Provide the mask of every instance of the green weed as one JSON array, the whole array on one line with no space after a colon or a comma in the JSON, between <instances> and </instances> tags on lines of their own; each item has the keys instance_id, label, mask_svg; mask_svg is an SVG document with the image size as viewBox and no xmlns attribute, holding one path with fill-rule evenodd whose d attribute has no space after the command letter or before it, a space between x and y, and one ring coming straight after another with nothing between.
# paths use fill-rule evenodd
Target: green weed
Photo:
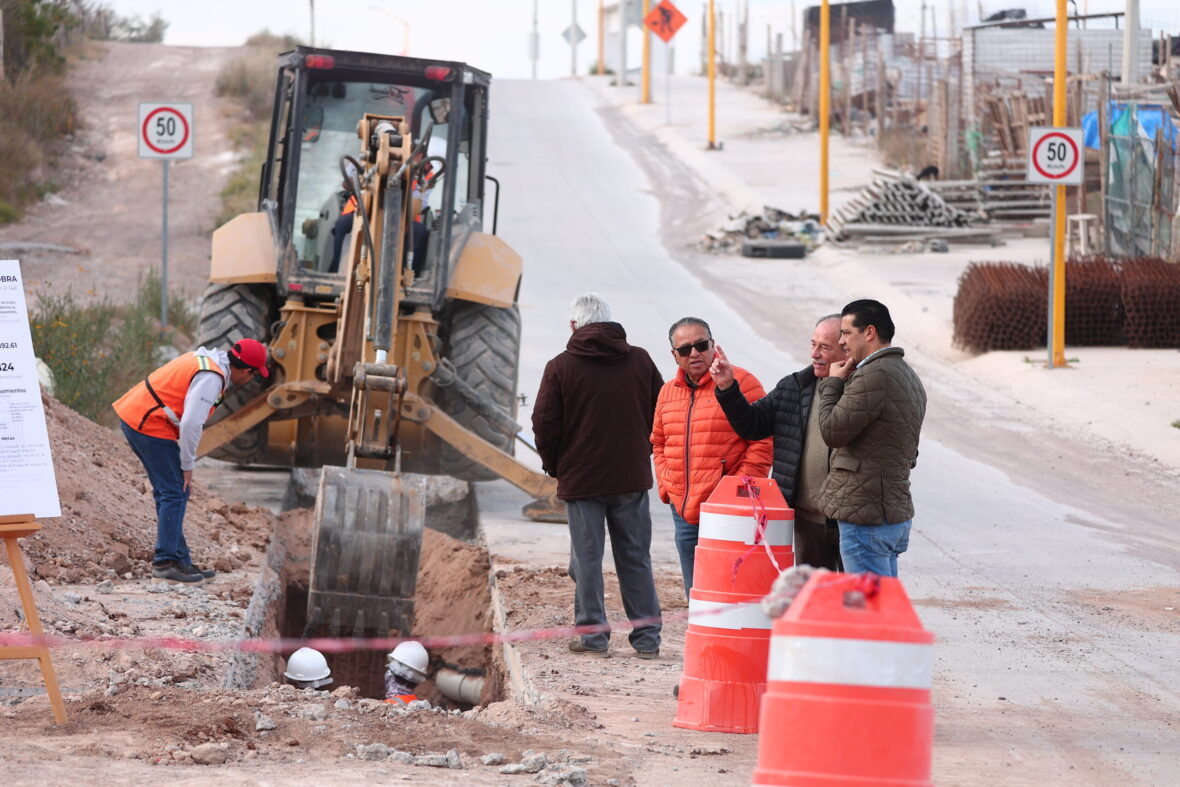
<instances>
[{"instance_id":1,"label":"green weed","mask_svg":"<svg viewBox=\"0 0 1180 787\"><path fill-rule=\"evenodd\" d=\"M150 272L140 280L137 301L120 307L105 299L78 300L71 292L41 295L30 321L35 353L53 370L57 399L88 418L113 427L117 419L109 405L159 365L158 352L164 346L189 346L197 317L182 295L170 297L169 332L162 332L159 320L159 276Z\"/></svg>"}]
</instances>

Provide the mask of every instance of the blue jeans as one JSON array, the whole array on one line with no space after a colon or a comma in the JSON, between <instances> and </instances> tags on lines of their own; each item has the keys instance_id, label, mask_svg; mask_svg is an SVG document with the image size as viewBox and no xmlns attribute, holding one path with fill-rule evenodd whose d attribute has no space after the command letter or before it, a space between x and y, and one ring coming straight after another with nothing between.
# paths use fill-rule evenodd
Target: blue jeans
<instances>
[{"instance_id":1,"label":"blue jeans","mask_svg":"<svg viewBox=\"0 0 1180 787\"><path fill-rule=\"evenodd\" d=\"M841 520L838 524L840 532L840 549L845 573L870 573L894 578L898 577L897 556L907 550L912 520L907 520L899 523L878 525L860 525Z\"/></svg>"},{"instance_id":2,"label":"blue jeans","mask_svg":"<svg viewBox=\"0 0 1180 787\"><path fill-rule=\"evenodd\" d=\"M153 490L157 516L157 537L153 563L175 561L182 566L193 565L183 533L183 522L189 493L183 489L183 477L180 465L179 448L177 441L146 435L136 431L125 423L121 423L122 430L131 448L144 466Z\"/></svg>"},{"instance_id":3,"label":"blue jeans","mask_svg":"<svg viewBox=\"0 0 1180 787\"><path fill-rule=\"evenodd\" d=\"M670 505L674 526L675 541L681 566L686 597L689 598L693 580L695 561L695 549L698 543L699 531L699 526L689 523L677 513L674 507Z\"/></svg>"}]
</instances>

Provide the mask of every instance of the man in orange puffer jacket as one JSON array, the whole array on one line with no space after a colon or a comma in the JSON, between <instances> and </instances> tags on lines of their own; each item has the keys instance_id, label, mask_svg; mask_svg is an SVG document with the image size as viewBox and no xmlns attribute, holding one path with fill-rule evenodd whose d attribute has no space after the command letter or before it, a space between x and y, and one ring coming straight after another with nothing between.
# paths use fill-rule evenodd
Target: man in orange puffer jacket
<instances>
[{"instance_id":1,"label":"man in orange puffer jacket","mask_svg":"<svg viewBox=\"0 0 1180 787\"><path fill-rule=\"evenodd\" d=\"M694 560L701 506L725 475L739 475L766 478L772 462L772 438L748 442L735 433L715 396L715 386L708 372L715 353L713 340L708 324L696 317L685 317L672 324L669 333L673 358L680 368L675 377L663 385L658 398L651 438L660 499L671 506L686 595L692 587ZM734 377L748 402L760 399L766 394L759 380L743 369L734 366Z\"/></svg>"}]
</instances>

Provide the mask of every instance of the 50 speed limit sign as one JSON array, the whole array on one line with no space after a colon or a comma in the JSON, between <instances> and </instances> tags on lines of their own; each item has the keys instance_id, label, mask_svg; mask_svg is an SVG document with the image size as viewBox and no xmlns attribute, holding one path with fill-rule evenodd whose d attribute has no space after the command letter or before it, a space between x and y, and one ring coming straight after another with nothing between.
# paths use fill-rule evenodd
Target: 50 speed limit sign
<instances>
[{"instance_id":1,"label":"50 speed limit sign","mask_svg":"<svg viewBox=\"0 0 1180 787\"><path fill-rule=\"evenodd\" d=\"M1081 128L1031 127L1029 132L1027 182L1066 185L1082 185L1084 173L1084 151Z\"/></svg>"},{"instance_id":2,"label":"50 speed limit sign","mask_svg":"<svg viewBox=\"0 0 1180 787\"><path fill-rule=\"evenodd\" d=\"M138 138L138 154L140 158L165 159L187 159L193 157L193 105L189 103L139 103Z\"/></svg>"}]
</instances>

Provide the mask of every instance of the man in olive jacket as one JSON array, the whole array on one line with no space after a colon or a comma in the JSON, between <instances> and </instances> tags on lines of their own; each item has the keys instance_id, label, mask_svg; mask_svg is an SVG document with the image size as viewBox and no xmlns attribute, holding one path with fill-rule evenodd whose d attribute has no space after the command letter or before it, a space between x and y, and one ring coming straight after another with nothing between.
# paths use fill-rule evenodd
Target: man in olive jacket
<instances>
[{"instance_id":1,"label":"man in olive jacket","mask_svg":"<svg viewBox=\"0 0 1180 787\"><path fill-rule=\"evenodd\" d=\"M569 642L571 652L608 656L610 631L605 613L602 561L608 531L624 608L630 621L639 621L628 637L639 658L658 658L661 626L657 621L661 613L650 559L651 521L648 492L652 485L650 434L662 379L646 350L628 344L623 326L610 320L609 306L598 296L590 292L573 300L570 318L571 336L564 351L550 361L544 371L532 414L533 431L544 471L558 480L557 496L566 502L571 545L569 572L575 584L575 625L601 628Z\"/></svg>"},{"instance_id":2,"label":"man in olive jacket","mask_svg":"<svg viewBox=\"0 0 1180 787\"><path fill-rule=\"evenodd\" d=\"M926 393L917 375L903 359L904 350L891 346L895 328L887 307L875 300L854 300L841 311L841 345L849 352L849 360L831 364L831 376L818 382L819 423L823 440L833 450L830 470L822 490L826 515L839 521L841 553L846 572L897 577L897 556L907 549L914 510L909 481L910 470L916 465L919 437L926 406Z\"/></svg>"}]
</instances>

